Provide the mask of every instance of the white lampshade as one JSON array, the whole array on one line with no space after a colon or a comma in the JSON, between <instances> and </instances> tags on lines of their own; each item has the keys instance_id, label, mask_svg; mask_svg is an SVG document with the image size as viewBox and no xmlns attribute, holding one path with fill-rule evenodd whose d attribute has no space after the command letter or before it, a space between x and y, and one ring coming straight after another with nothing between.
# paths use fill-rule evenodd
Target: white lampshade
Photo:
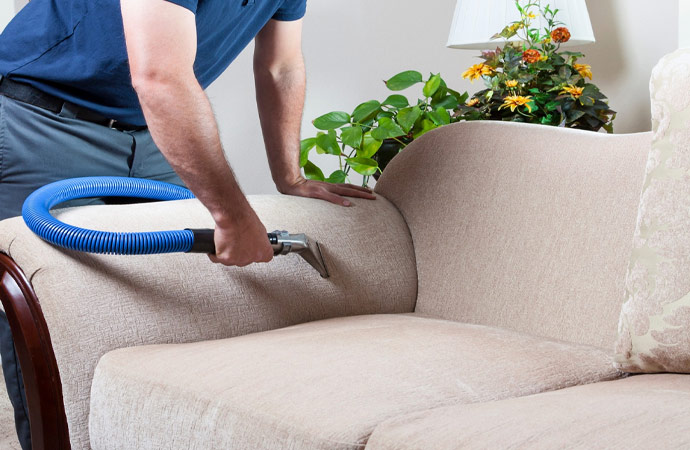
<instances>
[{"instance_id":1,"label":"white lampshade","mask_svg":"<svg viewBox=\"0 0 690 450\"><path fill-rule=\"evenodd\" d=\"M515 0L458 0L447 46L451 48L488 50L500 46L506 42L504 38L491 40L491 36L497 34L506 26L520 19L520 14L515 5ZM542 5L550 5L551 9L559 9L556 19L567 26L571 34L571 40L561 46L576 46L595 42L595 39L585 0L542 0ZM539 16L531 23L536 27L543 30L546 25L544 18ZM517 36L509 41L521 41Z\"/></svg>"}]
</instances>

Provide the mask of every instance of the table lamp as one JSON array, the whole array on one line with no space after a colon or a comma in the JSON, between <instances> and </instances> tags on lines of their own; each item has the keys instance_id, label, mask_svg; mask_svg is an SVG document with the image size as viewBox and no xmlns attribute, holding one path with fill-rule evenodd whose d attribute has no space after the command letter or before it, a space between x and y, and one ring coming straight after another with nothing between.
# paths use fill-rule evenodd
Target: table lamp
<instances>
[{"instance_id":1,"label":"table lamp","mask_svg":"<svg viewBox=\"0 0 690 450\"><path fill-rule=\"evenodd\" d=\"M507 40L503 38L492 40L490 38L512 22L520 20L520 13L516 7L515 0L458 0L447 45L450 48L487 50L503 45ZM571 34L571 40L561 46L564 47L594 43L595 39L585 0L542 0L542 6L550 5L551 9L559 9L556 20L564 23L568 28ZM543 17L539 16L531 23L536 27L542 29L546 27ZM515 36L508 41L521 41L519 37Z\"/></svg>"}]
</instances>

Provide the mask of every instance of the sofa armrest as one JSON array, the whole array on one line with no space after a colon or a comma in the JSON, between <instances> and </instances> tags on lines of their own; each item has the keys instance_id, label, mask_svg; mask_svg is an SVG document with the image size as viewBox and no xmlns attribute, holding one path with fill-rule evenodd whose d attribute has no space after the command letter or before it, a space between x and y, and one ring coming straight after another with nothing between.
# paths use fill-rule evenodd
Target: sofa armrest
<instances>
[{"instance_id":1,"label":"sofa armrest","mask_svg":"<svg viewBox=\"0 0 690 450\"><path fill-rule=\"evenodd\" d=\"M411 231L419 280L416 312L441 318L503 328L582 344L608 347L615 339L618 319L646 164L651 142L651 133L616 135L537 125L492 121L461 122L439 128L414 141L389 164L376 186L376 191L398 206Z\"/></svg>"},{"instance_id":2,"label":"sofa armrest","mask_svg":"<svg viewBox=\"0 0 690 450\"><path fill-rule=\"evenodd\" d=\"M416 296L416 272L411 239L406 224L395 207L381 196L376 201L354 200L351 208L345 208L317 200L284 196L254 196L250 201L269 231L275 229L304 233L320 242L331 276L326 280L297 255L278 256L271 263L240 268L215 265L203 254L175 254L139 256L111 256L80 253L56 248L42 241L27 229L20 217L0 222L0 251L11 257L23 271L34 291L49 330L60 379L72 445L79 449L88 445L87 420L90 386L94 368L102 355L114 349L144 344L177 343L226 338L315 320L348 315L413 312ZM213 221L198 200L120 206L94 206L60 211L55 215L62 221L87 228L111 231L147 231L189 228L213 228Z\"/></svg>"}]
</instances>

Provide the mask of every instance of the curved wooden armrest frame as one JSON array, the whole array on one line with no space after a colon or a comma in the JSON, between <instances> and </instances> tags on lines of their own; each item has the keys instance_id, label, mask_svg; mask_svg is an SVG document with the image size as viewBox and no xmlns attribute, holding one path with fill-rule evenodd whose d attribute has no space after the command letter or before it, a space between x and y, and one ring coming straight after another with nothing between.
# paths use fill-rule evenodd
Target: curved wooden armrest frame
<instances>
[{"instance_id":1,"label":"curved wooden armrest frame","mask_svg":"<svg viewBox=\"0 0 690 450\"><path fill-rule=\"evenodd\" d=\"M28 279L13 259L0 252L0 298L10 325L20 366L22 371L28 408L33 450L51 449L62 450L70 449L69 435L63 400L60 376L51 341L49 331L36 295Z\"/></svg>"}]
</instances>

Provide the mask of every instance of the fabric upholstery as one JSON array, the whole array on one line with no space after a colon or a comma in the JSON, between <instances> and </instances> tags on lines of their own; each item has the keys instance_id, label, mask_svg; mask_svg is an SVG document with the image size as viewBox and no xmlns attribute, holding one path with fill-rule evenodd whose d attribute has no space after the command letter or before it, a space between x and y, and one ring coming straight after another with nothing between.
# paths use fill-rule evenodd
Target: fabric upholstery
<instances>
[{"instance_id":1,"label":"fabric upholstery","mask_svg":"<svg viewBox=\"0 0 690 450\"><path fill-rule=\"evenodd\" d=\"M89 448L87 425L91 379L99 358L110 350L143 344L188 342L229 337L332 317L376 313L412 312L416 296L416 275L410 237L406 225L393 205L382 198L373 201L355 200L352 207L346 208L317 200L283 196L258 196L249 199L269 231L279 229L306 233L321 243L331 277L325 280L297 255L279 256L272 263L241 268L229 268L212 264L205 255L178 254L126 257L84 254L58 249L38 240L18 218L0 222L0 250L14 258L32 282L49 327L60 373L73 450ZM67 210L57 215L63 221L88 228L122 231L138 231L212 227L210 216L196 200L188 201L122 206L96 206Z\"/></svg>"},{"instance_id":2,"label":"fabric upholstery","mask_svg":"<svg viewBox=\"0 0 690 450\"><path fill-rule=\"evenodd\" d=\"M366 446L366 450L409 450L514 449L520 448L539 449L665 449L690 448L690 375L642 375L620 380L575 387L537 395L487 403L446 407L423 411L390 420L378 426Z\"/></svg>"},{"instance_id":3,"label":"fabric upholstery","mask_svg":"<svg viewBox=\"0 0 690 450\"><path fill-rule=\"evenodd\" d=\"M620 335L616 346L618 367L628 372L690 372L690 213L690 106L690 49L684 49L663 58L653 72L651 82L654 141L648 162L634 242L634 251L630 262L626 286L626 301L620 317Z\"/></svg>"},{"instance_id":4,"label":"fabric upholstery","mask_svg":"<svg viewBox=\"0 0 690 450\"><path fill-rule=\"evenodd\" d=\"M531 125L494 122L471 122L442 127L412 143L391 162L377 184L376 191L392 201L400 210L409 226L414 244L419 280L417 312L437 317L505 328L563 340L609 348L614 341L637 212L650 140L650 133L619 136Z\"/></svg>"},{"instance_id":5,"label":"fabric upholstery","mask_svg":"<svg viewBox=\"0 0 690 450\"><path fill-rule=\"evenodd\" d=\"M236 338L188 344L144 346L113 351L103 357L97 367L92 388L90 430L93 449L199 449L362 449L374 427L384 420L418 410L453 404L489 401L615 378L620 374L610 364L610 355L597 348L543 339L499 329L407 315L374 315L326 320Z\"/></svg>"}]
</instances>

